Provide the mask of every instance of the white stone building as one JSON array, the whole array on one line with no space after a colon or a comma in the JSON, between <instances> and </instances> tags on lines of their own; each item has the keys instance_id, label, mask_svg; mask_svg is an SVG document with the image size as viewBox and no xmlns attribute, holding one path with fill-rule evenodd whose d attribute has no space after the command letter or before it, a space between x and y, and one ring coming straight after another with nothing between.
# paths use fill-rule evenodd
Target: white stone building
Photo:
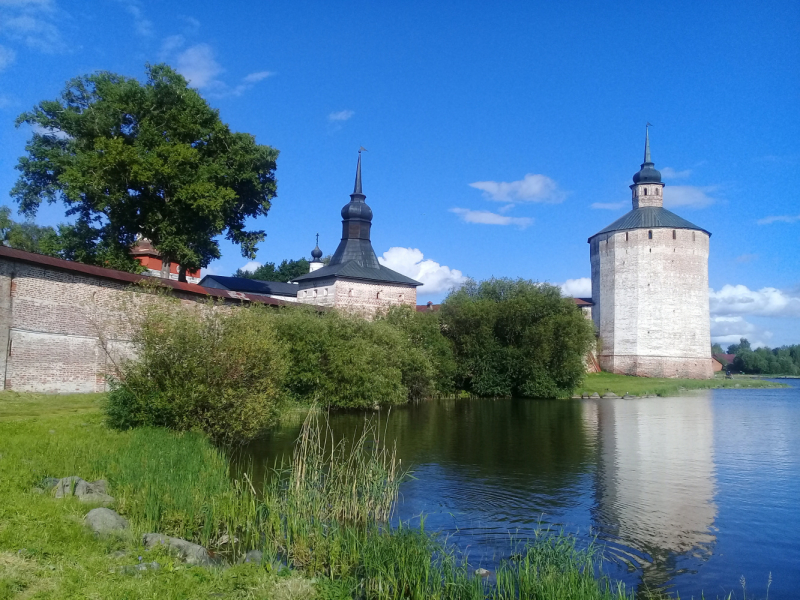
<instances>
[{"instance_id":1,"label":"white stone building","mask_svg":"<svg viewBox=\"0 0 800 600\"><path fill-rule=\"evenodd\" d=\"M631 185L633 209L621 218L589 238L592 282L592 317L600 337L599 362L603 371L649 377L711 378L713 374L711 356L708 281L709 232L663 208L663 182L650 157L649 138L647 133L644 160Z\"/></svg>"},{"instance_id":2,"label":"white stone building","mask_svg":"<svg viewBox=\"0 0 800 600\"><path fill-rule=\"evenodd\" d=\"M351 201L342 208L342 238L328 265L323 266L320 260L322 253L318 246L312 252L310 272L292 280L298 285L297 300L302 303L346 309L369 316L382 309L397 305L416 306L416 288L422 284L380 264L372 246L370 237L373 213L365 201L366 196L362 192L361 169L361 151L359 151L354 191L351 195Z\"/></svg>"}]
</instances>

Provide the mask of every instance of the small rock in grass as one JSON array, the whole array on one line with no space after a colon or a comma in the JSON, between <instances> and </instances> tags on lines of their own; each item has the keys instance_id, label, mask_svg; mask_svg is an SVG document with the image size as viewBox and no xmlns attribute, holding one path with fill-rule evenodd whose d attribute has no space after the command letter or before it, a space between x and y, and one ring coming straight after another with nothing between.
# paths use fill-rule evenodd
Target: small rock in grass
<instances>
[{"instance_id":1,"label":"small rock in grass","mask_svg":"<svg viewBox=\"0 0 800 600\"><path fill-rule=\"evenodd\" d=\"M50 490L56 487L60 480L54 477L47 477L42 480L39 486L46 490Z\"/></svg>"},{"instance_id":2,"label":"small rock in grass","mask_svg":"<svg viewBox=\"0 0 800 600\"><path fill-rule=\"evenodd\" d=\"M55 495L56 498L61 498L72 495L78 498L81 502L93 504L109 505L114 502L114 498L106 493L107 483L105 480L99 480L90 483L76 476L59 479L55 486L56 490Z\"/></svg>"},{"instance_id":3,"label":"small rock in grass","mask_svg":"<svg viewBox=\"0 0 800 600\"><path fill-rule=\"evenodd\" d=\"M600 397L599 393L595 392L589 397L592 398L600 398Z\"/></svg>"},{"instance_id":4,"label":"small rock in grass","mask_svg":"<svg viewBox=\"0 0 800 600\"><path fill-rule=\"evenodd\" d=\"M171 552L183 559L188 564L204 566L211 566L213 562L205 548L201 546L179 538L174 538L156 533L151 533L143 535L143 543L147 549L151 549L163 545Z\"/></svg>"},{"instance_id":5,"label":"small rock in grass","mask_svg":"<svg viewBox=\"0 0 800 600\"><path fill-rule=\"evenodd\" d=\"M134 565L127 565L109 570L113 573L131 574L132 575L150 570L151 571L160 569L160 564L154 561L149 563L141 563Z\"/></svg>"},{"instance_id":6,"label":"small rock in grass","mask_svg":"<svg viewBox=\"0 0 800 600\"><path fill-rule=\"evenodd\" d=\"M56 432L55 430L51 429L49 431L50 434L55 434Z\"/></svg>"},{"instance_id":7,"label":"small rock in grass","mask_svg":"<svg viewBox=\"0 0 800 600\"><path fill-rule=\"evenodd\" d=\"M256 550L251 550L246 553L239 561L243 563L248 563L261 564L263 557L263 552Z\"/></svg>"},{"instance_id":8,"label":"small rock in grass","mask_svg":"<svg viewBox=\"0 0 800 600\"><path fill-rule=\"evenodd\" d=\"M37 487L35 487L31 489L32 493L39 495L43 495L45 492L45 490L41 488Z\"/></svg>"},{"instance_id":9,"label":"small rock in grass","mask_svg":"<svg viewBox=\"0 0 800 600\"><path fill-rule=\"evenodd\" d=\"M116 531L120 531L128 528L128 521L124 518L114 511L107 508L95 508L88 513L85 519L86 524L98 535L104 535Z\"/></svg>"},{"instance_id":10,"label":"small rock in grass","mask_svg":"<svg viewBox=\"0 0 800 600\"><path fill-rule=\"evenodd\" d=\"M611 391L608 392L602 396L605 399L612 399L619 398L619 396L613 392L609 392Z\"/></svg>"},{"instance_id":11,"label":"small rock in grass","mask_svg":"<svg viewBox=\"0 0 800 600\"><path fill-rule=\"evenodd\" d=\"M491 572L483 568L479 568L475 570L475 575L482 577L488 577L491 573Z\"/></svg>"},{"instance_id":12,"label":"small rock in grass","mask_svg":"<svg viewBox=\"0 0 800 600\"><path fill-rule=\"evenodd\" d=\"M118 551L112 552L109 556L113 559L119 559L123 558L128 555L125 551L119 550Z\"/></svg>"}]
</instances>

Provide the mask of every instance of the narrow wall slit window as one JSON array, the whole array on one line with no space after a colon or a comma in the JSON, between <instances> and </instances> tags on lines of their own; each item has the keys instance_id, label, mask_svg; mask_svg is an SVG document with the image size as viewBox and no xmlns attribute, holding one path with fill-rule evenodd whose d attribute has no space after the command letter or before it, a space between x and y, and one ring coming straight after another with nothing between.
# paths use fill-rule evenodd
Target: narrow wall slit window
<instances>
[{"instance_id":1,"label":"narrow wall slit window","mask_svg":"<svg viewBox=\"0 0 800 600\"><path fill-rule=\"evenodd\" d=\"M645 195L647 195L647 190L645 187L643 190L643 195L647 196Z\"/></svg>"},{"instance_id":2,"label":"narrow wall slit window","mask_svg":"<svg viewBox=\"0 0 800 600\"><path fill-rule=\"evenodd\" d=\"M648 239L653 239L653 232L654 231L650 230L648 232Z\"/></svg>"},{"instance_id":3,"label":"narrow wall slit window","mask_svg":"<svg viewBox=\"0 0 800 600\"><path fill-rule=\"evenodd\" d=\"M675 240L676 238L676 230L673 230L672 235L672 239Z\"/></svg>"}]
</instances>

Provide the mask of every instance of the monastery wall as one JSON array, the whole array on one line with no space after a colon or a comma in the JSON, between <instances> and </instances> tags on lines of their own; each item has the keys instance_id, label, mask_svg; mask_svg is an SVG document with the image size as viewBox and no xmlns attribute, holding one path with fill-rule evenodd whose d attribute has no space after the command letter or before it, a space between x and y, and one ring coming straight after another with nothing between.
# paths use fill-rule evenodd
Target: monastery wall
<instances>
[{"instance_id":1,"label":"monastery wall","mask_svg":"<svg viewBox=\"0 0 800 600\"><path fill-rule=\"evenodd\" d=\"M102 392L108 389L106 376L115 373L115 363L132 355L132 316L138 314L149 304L162 301L162 296L149 293L146 287L136 285L136 281L149 279L130 274L78 265L81 269L116 274L118 279L17 260L0 254L0 370L2 389L9 390L52 393L81 393ZM199 306L210 299L206 289L200 287L196 293L187 293L178 289L171 289L171 297L176 298L186 307ZM231 305L254 298L241 293L220 291L218 295ZM6 249L2 252L30 256L37 260L69 264L63 261ZM197 287L173 282L173 286Z\"/></svg>"},{"instance_id":2,"label":"monastery wall","mask_svg":"<svg viewBox=\"0 0 800 600\"><path fill-rule=\"evenodd\" d=\"M656 228L651 230L639 229L599 235L591 240L590 252L592 269L593 317L601 338L600 365L604 371L650 377L675 377L708 378L714 376L711 365L707 268L710 236L699 230Z\"/></svg>"},{"instance_id":3,"label":"monastery wall","mask_svg":"<svg viewBox=\"0 0 800 600\"><path fill-rule=\"evenodd\" d=\"M412 286L407 286L377 283L369 283L338 278L313 281L313 287L304 288L301 282L301 289L298 293L298 302L322 306L339 308L369 316L374 315L377 311L394 306L405 305L416 306L416 288Z\"/></svg>"}]
</instances>

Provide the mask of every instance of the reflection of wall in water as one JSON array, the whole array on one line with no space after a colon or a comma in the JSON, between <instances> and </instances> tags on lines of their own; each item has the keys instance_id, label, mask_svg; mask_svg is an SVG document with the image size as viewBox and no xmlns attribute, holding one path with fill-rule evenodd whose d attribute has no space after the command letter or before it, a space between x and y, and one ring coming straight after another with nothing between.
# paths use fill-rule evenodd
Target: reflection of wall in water
<instances>
[{"instance_id":1,"label":"reflection of wall in water","mask_svg":"<svg viewBox=\"0 0 800 600\"><path fill-rule=\"evenodd\" d=\"M713 414L710 395L679 398L659 398L636 400L601 400L596 402L598 430L598 489L597 524L603 532L620 538L621 543L650 554L657 564L670 555L694 551L705 555L715 538L711 530L716 514L714 501Z\"/></svg>"}]
</instances>

